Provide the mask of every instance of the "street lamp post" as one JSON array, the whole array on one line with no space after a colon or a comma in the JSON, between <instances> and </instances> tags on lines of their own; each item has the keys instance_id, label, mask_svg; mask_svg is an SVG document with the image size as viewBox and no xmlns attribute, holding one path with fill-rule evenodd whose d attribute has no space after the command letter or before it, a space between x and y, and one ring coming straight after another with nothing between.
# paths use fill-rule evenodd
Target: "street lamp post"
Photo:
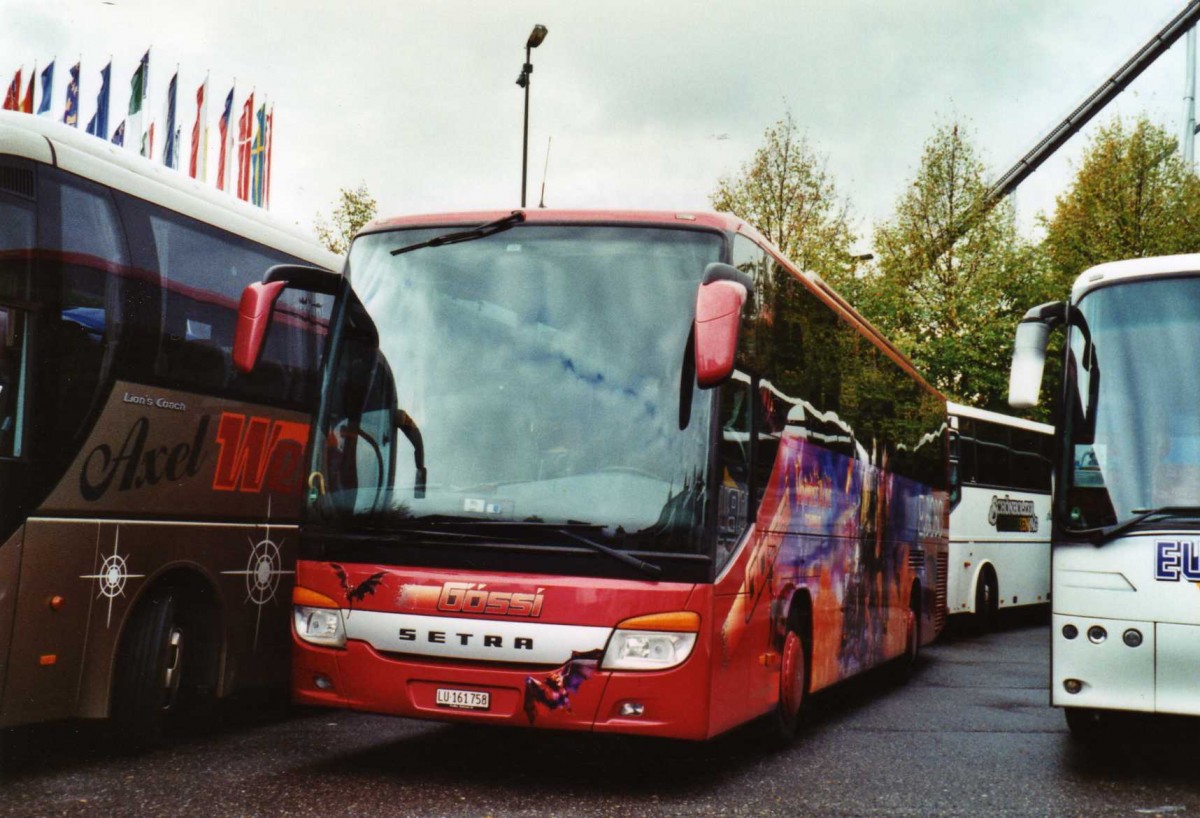
<instances>
[{"instance_id":1,"label":"street lamp post","mask_svg":"<svg viewBox=\"0 0 1200 818\"><path fill-rule=\"evenodd\" d=\"M531 62L531 50L539 46L546 37L548 30L544 25L536 24L531 32L526 44L526 56L522 71L515 83L524 89L524 117L522 171L521 196L520 204L523 209L526 204L527 168L529 117L529 90L530 76L533 70L533 66Z\"/></svg>"}]
</instances>

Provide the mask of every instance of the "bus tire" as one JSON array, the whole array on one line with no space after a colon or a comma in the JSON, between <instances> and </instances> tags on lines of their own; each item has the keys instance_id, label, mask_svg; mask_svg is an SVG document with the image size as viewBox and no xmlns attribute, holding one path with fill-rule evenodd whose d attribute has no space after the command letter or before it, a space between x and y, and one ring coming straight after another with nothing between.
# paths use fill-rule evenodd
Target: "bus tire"
<instances>
[{"instance_id":1,"label":"bus tire","mask_svg":"<svg viewBox=\"0 0 1200 818\"><path fill-rule=\"evenodd\" d=\"M998 585L994 571L988 566L982 570L976 583L975 598L974 627L977 633L988 633L996 629L998 622L998 608L999 604Z\"/></svg>"},{"instance_id":2,"label":"bus tire","mask_svg":"<svg viewBox=\"0 0 1200 818\"><path fill-rule=\"evenodd\" d=\"M176 592L167 586L155 590L138 606L130 620L121 641L115 673L112 702L112 725L120 746L127 751L138 752L151 748L161 741L164 725L175 708L186 655L185 634L178 617Z\"/></svg>"},{"instance_id":3,"label":"bus tire","mask_svg":"<svg viewBox=\"0 0 1200 818\"><path fill-rule=\"evenodd\" d=\"M765 727L765 736L771 747L780 748L786 746L794 740L801 720L802 709L807 695L808 674L807 669L808 661L806 643L798 627L790 624L780 650L780 687L777 705L767 717Z\"/></svg>"},{"instance_id":4,"label":"bus tire","mask_svg":"<svg viewBox=\"0 0 1200 818\"><path fill-rule=\"evenodd\" d=\"M1102 712L1091 708L1068 707L1063 710L1072 739L1081 743L1097 743L1104 737L1107 727L1107 721Z\"/></svg>"}]
</instances>

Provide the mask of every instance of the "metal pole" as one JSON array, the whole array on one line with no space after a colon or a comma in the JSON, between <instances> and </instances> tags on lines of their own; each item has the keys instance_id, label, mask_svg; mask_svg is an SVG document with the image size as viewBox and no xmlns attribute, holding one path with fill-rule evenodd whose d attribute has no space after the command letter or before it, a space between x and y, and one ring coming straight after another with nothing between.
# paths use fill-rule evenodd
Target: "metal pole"
<instances>
[{"instance_id":1,"label":"metal pole","mask_svg":"<svg viewBox=\"0 0 1200 818\"><path fill-rule=\"evenodd\" d=\"M1194 26L1188 30L1186 37L1187 48L1186 59L1185 90L1185 121L1182 145L1182 158L1188 168L1192 168L1194 161L1194 138L1196 127L1195 115L1196 71L1195 65L1196 55L1196 29Z\"/></svg>"},{"instance_id":2,"label":"metal pole","mask_svg":"<svg viewBox=\"0 0 1200 818\"><path fill-rule=\"evenodd\" d=\"M524 116L523 139L522 174L521 192L520 207L525 209L526 203L527 171L528 138L529 124L529 86L531 78L532 66L530 61L531 49L527 44L526 53L526 61L524 67L525 82L524 87Z\"/></svg>"}]
</instances>

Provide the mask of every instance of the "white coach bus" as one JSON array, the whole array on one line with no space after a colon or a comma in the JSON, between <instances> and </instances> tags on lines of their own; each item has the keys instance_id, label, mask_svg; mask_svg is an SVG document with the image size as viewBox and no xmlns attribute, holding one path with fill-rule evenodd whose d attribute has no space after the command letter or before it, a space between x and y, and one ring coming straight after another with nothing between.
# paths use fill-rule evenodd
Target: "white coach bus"
<instances>
[{"instance_id":1,"label":"white coach bus","mask_svg":"<svg viewBox=\"0 0 1200 818\"><path fill-rule=\"evenodd\" d=\"M1112 262L1089 269L1076 280L1070 299L1030 309L1018 328L1010 384L1010 405L1021 408L1037 403L1049 331L1061 325L1066 333L1063 378L1055 422L1062 440L1056 470L1052 541L1052 611L1051 678L1052 704L1064 708L1071 732L1079 738L1097 738L1113 710L1200 716L1200 454L1200 372L1195 363L1200 344L1200 254Z\"/></svg>"},{"instance_id":2,"label":"white coach bus","mask_svg":"<svg viewBox=\"0 0 1200 818\"><path fill-rule=\"evenodd\" d=\"M960 404L947 403L951 429L952 495L948 583L948 612L962 619L970 616L976 629L985 631L995 626L1000 609L1045 604L1050 600L1050 493L1054 427Z\"/></svg>"}]
</instances>

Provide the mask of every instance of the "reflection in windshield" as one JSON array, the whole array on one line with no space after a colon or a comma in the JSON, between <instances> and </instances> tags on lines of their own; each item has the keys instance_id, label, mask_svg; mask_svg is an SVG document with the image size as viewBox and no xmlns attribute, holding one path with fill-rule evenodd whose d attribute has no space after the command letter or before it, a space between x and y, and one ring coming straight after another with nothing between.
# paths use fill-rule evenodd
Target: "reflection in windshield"
<instances>
[{"instance_id":1,"label":"reflection in windshield","mask_svg":"<svg viewBox=\"0 0 1200 818\"><path fill-rule=\"evenodd\" d=\"M1070 399L1070 464L1066 524L1077 529L1111 525L1148 509L1192 505L1200 495L1200 374L1195 367L1195 350L1200 348L1200 317L1193 306L1200 301L1200 278L1174 278L1110 286L1083 297L1078 308L1092 338L1090 346L1078 325L1071 329L1069 367L1073 395Z\"/></svg>"},{"instance_id":2,"label":"reflection in windshield","mask_svg":"<svg viewBox=\"0 0 1200 818\"><path fill-rule=\"evenodd\" d=\"M350 358L334 372L341 383L326 420L330 503L343 512L394 520L435 515L482 520L596 524L612 535L644 535L638 549L695 549L702 518L710 402L695 396L687 429L679 430L681 387L695 297L705 266L719 258L722 237L712 233L654 228L526 226L488 238L392 256L391 250L446 232L446 227L367 235L356 240L349 261L350 279L378 332L379 356L362 343L342 350ZM416 483L413 445L390 424L395 418L379 395L393 388L383 369L391 369L396 405L419 431L427 480L423 495Z\"/></svg>"}]
</instances>

